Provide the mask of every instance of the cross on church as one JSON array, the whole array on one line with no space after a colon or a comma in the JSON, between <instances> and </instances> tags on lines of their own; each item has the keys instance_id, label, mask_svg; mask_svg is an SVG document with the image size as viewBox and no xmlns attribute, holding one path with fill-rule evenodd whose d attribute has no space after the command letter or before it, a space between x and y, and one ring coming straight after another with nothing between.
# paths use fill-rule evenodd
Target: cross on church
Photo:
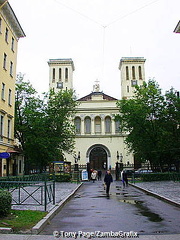
<instances>
[{"instance_id":1,"label":"cross on church","mask_svg":"<svg viewBox=\"0 0 180 240\"><path fill-rule=\"evenodd\" d=\"M100 90L99 80L98 79L94 82L96 83L93 85L93 92L99 92Z\"/></svg>"}]
</instances>

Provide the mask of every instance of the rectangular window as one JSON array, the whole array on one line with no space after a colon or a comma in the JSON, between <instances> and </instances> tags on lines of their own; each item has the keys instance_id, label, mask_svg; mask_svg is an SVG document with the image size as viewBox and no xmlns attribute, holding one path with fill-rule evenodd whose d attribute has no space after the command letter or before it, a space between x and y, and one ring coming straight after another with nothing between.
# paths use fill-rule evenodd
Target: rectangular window
<instances>
[{"instance_id":1,"label":"rectangular window","mask_svg":"<svg viewBox=\"0 0 180 240\"><path fill-rule=\"evenodd\" d=\"M65 68L65 79L67 82L68 78L68 68Z\"/></svg>"},{"instance_id":2,"label":"rectangular window","mask_svg":"<svg viewBox=\"0 0 180 240\"><path fill-rule=\"evenodd\" d=\"M6 84L2 83L1 95L1 99L4 100L5 100L5 85Z\"/></svg>"},{"instance_id":3,"label":"rectangular window","mask_svg":"<svg viewBox=\"0 0 180 240\"><path fill-rule=\"evenodd\" d=\"M2 115L0 115L0 141L3 141L3 137L4 125L4 116Z\"/></svg>"},{"instance_id":4,"label":"rectangular window","mask_svg":"<svg viewBox=\"0 0 180 240\"><path fill-rule=\"evenodd\" d=\"M14 53L14 38L12 36L11 49Z\"/></svg>"},{"instance_id":5,"label":"rectangular window","mask_svg":"<svg viewBox=\"0 0 180 240\"><path fill-rule=\"evenodd\" d=\"M5 35L5 40L8 44L8 31L9 33L8 28L6 28Z\"/></svg>"},{"instance_id":6,"label":"rectangular window","mask_svg":"<svg viewBox=\"0 0 180 240\"><path fill-rule=\"evenodd\" d=\"M55 68L53 68L53 72L52 77L54 83L55 80Z\"/></svg>"},{"instance_id":7,"label":"rectangular window","mask_svg":"<svg viewBox=\"0 0 180 240\"><path fill-rule=\"evenodd\" d=\"M3 67L6 71L7 58L7 56L5 52L4 54Z\"/></svg>"},{"instance_id":8,"label":"rectangular window","mask_svg":"<svg viewBox=\"0 0 180 240\"><path fill-rule=\"evenodd\" d=\"M127 86L127 91L129 94L129 86Z\"/></svg>"},{"instance_id":9,"label":"rectangular window","mask_svg":"<svg viewBox=\"0 0 180 240\"><path fill-rule=\"evenodd\" d=\"M62 70L63 69L59 68L59 80L61 80L62 76Z\"/></svg>"},{"instance_id":10,"label":"rectangular window","mask_svg":"<svg viewBox=\"0 0 180 240\"><path fill-rule=\"evenodd\" d=\"M13 62L10 62L10 76L13 76Z\"/></svg>"},{"instance_id":11,"label":"rectangular window","mask_svg":"<svg viewBox=\"0 0 180 240\"><path fill-rule=\"evenodd\" d=\"M9 89L8 98L8 103L11 107L11 101L12 95L12 91L13 90Z\"/></svg>"},{"instance_id":12,"label":"rectangular window","mask_svg":"<svg viewBox=\"0 0 180 240\"><path fill-rule=\"evenodd\" d=\"M126 80L129 80L129 70L127 65L126 68Z\"/></svg>"},{"instance_id":13,"label":"rectangular window","mask_svg":"<svg viewBox=\"0 0 180 240\"><path fill-rule=\"evenodd\" d=\"M12 120L8 119L8 123L7 134L8 142L10 142L11 134L11 121Z\"/></svg>"}]
</instances>

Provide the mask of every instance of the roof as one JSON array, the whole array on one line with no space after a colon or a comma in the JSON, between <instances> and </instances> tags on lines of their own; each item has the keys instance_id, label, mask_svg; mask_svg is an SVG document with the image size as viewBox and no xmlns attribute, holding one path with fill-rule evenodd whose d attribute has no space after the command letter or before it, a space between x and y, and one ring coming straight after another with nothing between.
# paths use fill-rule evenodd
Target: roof
<instances>
[{"instance_id":1,"label":"roof","mask_svg":"<svg viewBox=\"0 0 180 240\"><path fill-rule=\"evenodd\" d=\"M101 95L103 100L113 101L117 101L117 99L108 95L103 93L104 92L93 92L77 100L78 101L88 101L92 100L93 95L94 96L98 96Z\"/></svg>"},{"instance_id":2,"label":"roof","mask_svg":"<svg viewBox=\"0 0 180 240\"><path fill-rule=\"evenodd\" d=\"M175 29L174 30L175 33L180 33L180 22L179 20L178 24L177 24Z\"/></svg>"},{"instance_id":3,"label":"roof","mask_svg":"<svg viewBox=\"0 0 180 240\"><path fill-rule=\"evenodd\" d=\"M120 59L119 68L120 69L121 69L122 63L142 63L146 61L147 60L143 57L123 57Z\"/></svg>"},{"instance_id":4,"label":"roof","mask_svg":"<svg viewBox=\"0 0 180 240\"><path fill-rule=\"evenodd\" d=\"M54 65L55 64L56 65L61 64L65 65L70 64L72 65L73 71L75 70L74 63L72 59L70 58L59 58L57 59L49 59L48 64L51 65L51 64Z\"/></svg>"},{"instance_id":5,"label":"roof","mask_svg":"<svg viewBox=\"0 0 180 240\"><path fill-rule=\"evenodd\" d=\"M15 33L17 37L18 38L25 37L25 34L15 14L9 3L5 0L0 0L0 9L4 15L5 15L7 20L8 20L9 26L10 24Z\"/></svg>"}]
</instances>

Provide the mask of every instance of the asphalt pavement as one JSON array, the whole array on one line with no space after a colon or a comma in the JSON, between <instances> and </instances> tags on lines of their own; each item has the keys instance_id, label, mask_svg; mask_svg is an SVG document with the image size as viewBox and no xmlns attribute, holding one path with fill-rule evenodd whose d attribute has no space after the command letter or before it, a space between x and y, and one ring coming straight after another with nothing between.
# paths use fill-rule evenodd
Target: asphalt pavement
<instances>
[{"instance_id":1,"label":"asphalt pavement","mask_svg":"<svg viewBox=\"0 0 180 240\"><path fill-rule=\"evenodd\" d=\"M69 203L66 195L67 203L62 209L60 214L57 213L55 217L51 220L51 224L46 226L43 231L39 235L27 234L0 234L0 239L4 240L8 239L15 240L31 240L38 239L36 240L65 239L73 239L76 237L76 239L86 239L92 236L92 239L101 239L106 237L106 239L119 239L123 238L128 239L135 238L142 240L175 240L180 239L180 227L178 232L177 228L180 220L176 215L177 224L176 220L172 225L176 224L175 232L171 231L162 233L163 232L155 233L151 234L150 230L148 234L142 232L134 231L128 227L123 229L121 227L117 232L117 228L112 226L117 226L117 221L109 225L109 228L104 229L102 223L102 228L97 228L96 237L93 238L95 228L86 228L89 219L87 218L85 223L83 227L79 227L79 232L75 237L72 235L68 235L68 231L72 231L71 220L74 219L73 221L78 223L82 217L78 216L74 217L76 215L74 211L69 211L69 220L63 218L63 212L66 208L68 204L74 201L74 206L78 206L78 200L80 204L81 210L81 214L84 215L83 210L90 209L89 213L92 217L96 212L100 217L104 217L103 212L97 212L96 206L97 204L102 211L104 205L104 210L109 208L113 208L113 212L117 212L117 208L119 203L123 205L123 199L119 198L123 196L123 193L131 194L138 193L135 191L139 191L139 197L143 198L139 190L131 186L127 189L123 189L120 181L118 182L115 181L112 186L110 198L108 200L103 191L102 186L102 182L97 183L85 183L76 193L76 191L69 193L75 195ZM142 188L145 192L147 189L148 193L147 198L150 199L151 205L153 205L153 201L157 201L154 197L156 194L159 200L164 198L167 203L161 201L159 205L165 207L168 214L168 208L174 203L177 205L173 207L174 214L178 213L180 204L179 203L179 199L180 183L176 182L155 182L151 183L134 184L139 188ZM127 210L129 207L129 211L133 210L133 205L128 203L128 198L125 198L125 202L122 208L127 214ZM58 228L59 224L65 227L63 230L67 235L62 237ZM46 232L46 231L52 223L56 219L57 224L54 229ZM82 202L87 198L91 198L90 206L88 206L86 201ZM155 228L155 225L160 223L153 223L148 224L150 228ZM88 231L92 233L85 237L81 236ZM54 231L59 234L57 237L53 236ZM135 221L139 221L139 214ZM58 196L60 197L61 194L59 189ZM74 191L78 187L74 185ZM138 202L136 195L134 200ZM108 213L111 220L111 215L109 211ZM154 196L149 196L149 192ZM147 218L143 216L142 220ZM60 204L63 200L59 201L59 205ZM116 192L112 192L114 188ZM62 194L64 197L64 193L62 190ZM173 217L169 220L173 221ZM69 188L73 186L70 184ZM94 222L92 219L91 224ZM68 186L66 183L66 189ZM56 217L59 215L59 219ZM126 238L122 237L126 235ZM167 192L170 193L168 196ZM118 203L117 202L117 197L118 199ZM71 218L71 214L73 214ZM82 230L83 233L80 232Z\"/></svg>"}]
</instances>

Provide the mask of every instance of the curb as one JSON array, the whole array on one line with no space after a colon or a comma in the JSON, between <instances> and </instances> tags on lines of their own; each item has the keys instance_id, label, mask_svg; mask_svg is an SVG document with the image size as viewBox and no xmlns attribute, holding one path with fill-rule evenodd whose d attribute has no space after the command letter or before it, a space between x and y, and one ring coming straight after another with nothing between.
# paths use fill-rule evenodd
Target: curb
<instances>
[{"instance_id":1,"label":"curb","mask_svg":"<svg viewBox=\"0 0 180 240\"><path fill-rule=\"evenodd\" d=\"M34 226L31 231L32 234L38 234L49 222L50 224L50 221L61 209L70 199L75 193L82 185L84 183L79 184L74 190L73 190L71 194L70 194L64 199L59 203L57 204L56 205L49 213Z\"/></svg>"},{"instance_id":2,"label":"curb","mask_svg":"<svg viewBox=\"0 0 180 240\"><path fill-rule=\"evenodd\" d=\"M132 183L130 183L128 184L143 191L150 195L154 196L155 197L168 203L180 208L180 204L170 199L158 194L148 190L142 187L136 185Z\"/></svg>"}]
</instances>

